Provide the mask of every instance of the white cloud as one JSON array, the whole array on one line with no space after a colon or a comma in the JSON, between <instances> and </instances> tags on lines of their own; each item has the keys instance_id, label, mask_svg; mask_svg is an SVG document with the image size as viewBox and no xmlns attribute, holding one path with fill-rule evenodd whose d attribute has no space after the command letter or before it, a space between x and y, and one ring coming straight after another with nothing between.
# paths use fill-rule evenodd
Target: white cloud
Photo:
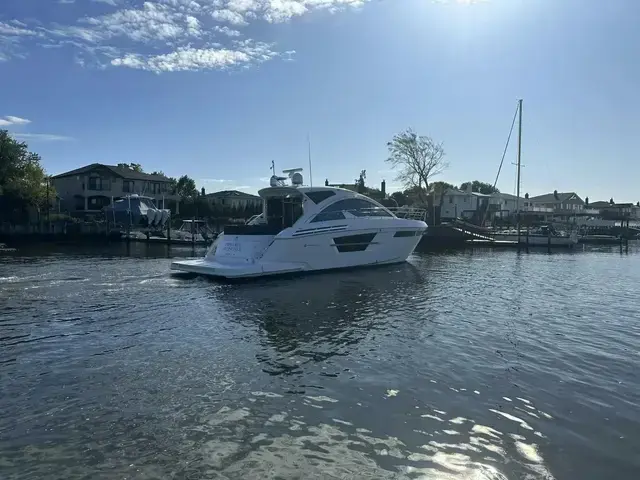
<instances>
[{"instance_id":1,"label":"white cloud","mask_svg":"<svg viewBox=\"0 0 640 480\"><path fill-rule=\"evenodd\" d=\"M167 72L223 69L240 66L249 66L266 61L278 55L270 49L269 44L248 42L250 43L239 43L236 49L222 48L206 48L200 49L189 47L182 47L170 53L159 55L146 56L138 54L130 54L111 60L111 65L151 71L156 73Z\"/></svg>"},{"instance_id":2,"label":"white cloud","mask_svg":"<svg viewBox=\"0 0 640 480\"><path fill-rule=\"evenodd\" d=\"M69 141L74 139L71 137L64 136L52 134L30 133L12 133L11 135L18 139L22 140L45 141Z\"/></svg>"},{"instance_id":3,"label":"white cloud","mask_svg":"<svg viewBox=\"0 0 640 480\"><path fill-rule=\"evenodd\" d=\"M31 121L27 119L15 116L5 116L4 119L12 124L19 125L23 125L31 123Z\"/></svg>"},{"instance_id":4,"label":"white cloud","mask_svg":"<svg viewBox=\"0 0 640 480\"><path fill-rule=\"evenodd\" d=\"M223 26L215 26L214 29L217 32L221 33L230 37L238 37L242 35L240 31L232 29L225 25Z\"/></svg>"},{"instance_id":5,"label":"white cloud","mask_svg":"<svg viewBox=\"0 0 640 480\"><path fill-rule=\"evenodd\" d=\"M83 18L82 22L89 25L103 38L126 37L139 42L148 42L152 40L164 41L190 35L195 36L200 35L199 21L194 17L182 14L164 5L145 2L142 9L126 9L98 17Z\"/></svg>"},{"instance_id":6,"label":"white cloud","mask_svg":"<svg viewBox=\"0 0 640 480\"><path fill-rule=\"evenodd\" d=\"M244 26L248 24L244 17L240 13L227 9L223 9L219 10L215 10L212 14L213 18L218 21L225 22L238 26Z\"/></svg>"},{"instance_id":7,"label":"white cloud","mask_svg":"<svg viewBox=\"0 0 640 480\"><path fill-rule=\"evenodd\" d=\"M56 3L63 4L74 4L75 2L75 0L58 0L58 2Z\"/></svg>"},{"instance_id":8,"label":"white cloud","mask_svg":"<svg viewBox=\"0 0 640 480\"><path fill-rule=\"evenodd\" d=\"M7 23L0 22L0 36L39 36L38 32L24 27L27 27L21 22L16 22L12 25Z\"/></svg>"},{"instance_id":9,"label":"white cloud","mask_svg":"<svg viewBox=\"0 0 640 480\"><path fill-rule=\"evenodd\" d=\"M25 125L31 123L31 121L27 119L19 117L13 116L6 116L2 118L0 118L0 126L19 125Z\"/></svg>"},{"instance_id":10,"label":"white cloud","mask_svg":"<svg viewBox=\"0 0 640 480\"><path fill-rule=\"evenodd\" d=\"M113 7L104 14L82 17L70 24L43 23L31 19L28 24L18 20L0 21L0 62L23 57L29 48L37 47L49 49L59 47L72 49L74 61L79 64L98 68L125 67L160 72L192 70L225 69L232 67L246 68L278 57L285 61L291 60L295 50L277 53L273 47L254 39L237 41L244 34L233 28L261 22L274 23L285 22L317 10L335 11L365 5L369 0L91 0ZM75 3L80 9L88 0L56 0L62 3Z\"/></svg>"}]
</instances>

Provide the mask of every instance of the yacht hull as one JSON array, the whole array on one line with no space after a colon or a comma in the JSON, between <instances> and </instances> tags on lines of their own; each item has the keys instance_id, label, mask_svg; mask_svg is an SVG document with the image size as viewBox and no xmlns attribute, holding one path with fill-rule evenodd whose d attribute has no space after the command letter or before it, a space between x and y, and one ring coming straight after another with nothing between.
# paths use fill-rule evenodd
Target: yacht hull
<instances>
[{"instance_id":1,"label":"yacht hull","mask_svg":"<svg viewBox=\"0 0 640 480\"><path fill-rule=\"evenodd\" d=\"M404 262L414 251L426 228L423 222L407 220L398 220L399 225L388 228L371 228L359 230L339 231L334 229L329 232L303 234L292 232L281 236L221 235L212 246L204 259L174 261L171 265L171 270L225 278L245 278L292 273L317 271L391 264Z\"/></svg>"}]
</instances>

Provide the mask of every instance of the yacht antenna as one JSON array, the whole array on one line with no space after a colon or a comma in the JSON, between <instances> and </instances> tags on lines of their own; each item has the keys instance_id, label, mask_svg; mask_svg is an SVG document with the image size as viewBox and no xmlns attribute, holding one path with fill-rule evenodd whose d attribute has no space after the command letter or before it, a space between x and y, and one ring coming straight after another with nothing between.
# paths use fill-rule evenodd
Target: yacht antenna
<instances>
[{"instance_id":1,"label":"yacht antenna","mask_svg":"<svg viewBox=\"0 0 640 480\"><path fill-rule=\"evenodd\" d=\"M270 169L271 167L272 173L274 176L275 174L275 163L273 159L272 162Z\"/></svg>"},{"instance_id":2,"label":"yacht antenna","mask_svg":"<svg viewBox=\"0 0 640 480\"><path fill-rule=\"evenodd\" d=\"M309 171L310 185L312 188L313 184L312 178L311 157L311 150L310 137L308 133L307 137L308 143L308 151Z\"/></svg>"}]
</instances>

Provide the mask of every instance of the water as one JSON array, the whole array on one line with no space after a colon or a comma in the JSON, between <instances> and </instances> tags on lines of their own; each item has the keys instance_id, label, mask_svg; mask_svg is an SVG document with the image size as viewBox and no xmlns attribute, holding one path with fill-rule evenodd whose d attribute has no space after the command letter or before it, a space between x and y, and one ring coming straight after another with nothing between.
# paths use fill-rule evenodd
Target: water
<instances>
[{"instance_id":1,"label":"water","mask_svg":"<svg viewBox=\"0 0 640 480\"><path fill-rule=\"evenodd\" d=\"M87 250L60 247L0 257L0 479L400 479L636 479L640 468L640 292L640 252L633 245L628 255L606 246L589 252L518 254L511 250L415 255L408 264L383 268L229 284L193 277L171 277L165 247L138 245L125 257L122 246ZM191 251L173 248L172 255L189 256Z\"/></svg>"}]
</instances>

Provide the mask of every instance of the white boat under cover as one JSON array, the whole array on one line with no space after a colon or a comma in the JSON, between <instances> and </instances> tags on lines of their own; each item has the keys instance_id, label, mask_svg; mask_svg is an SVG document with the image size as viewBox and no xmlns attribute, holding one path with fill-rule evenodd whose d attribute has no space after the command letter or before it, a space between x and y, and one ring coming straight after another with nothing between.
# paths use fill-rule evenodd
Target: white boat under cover
<instances>
[{"instance_id":1,"label":"white boat under cover","mask_svg":"<svg viewBox=\"0 0 640 480\"><path fill-rule=\"evenodd\" d=\"M331 187L302 187L301 169L287 170L291 185L286 185L286 177L271 176L271 187L260 190L259 194L263 199L263 213L251 219L247 224L226 226L202 259L175 261L171 264L172 270L229 278L256 277L277 274L399 263L405 261L414 250L427 228L424 218L424 210L399 208L396 213L367 197L347 189Z\"/></svg>"}]
</instances>

